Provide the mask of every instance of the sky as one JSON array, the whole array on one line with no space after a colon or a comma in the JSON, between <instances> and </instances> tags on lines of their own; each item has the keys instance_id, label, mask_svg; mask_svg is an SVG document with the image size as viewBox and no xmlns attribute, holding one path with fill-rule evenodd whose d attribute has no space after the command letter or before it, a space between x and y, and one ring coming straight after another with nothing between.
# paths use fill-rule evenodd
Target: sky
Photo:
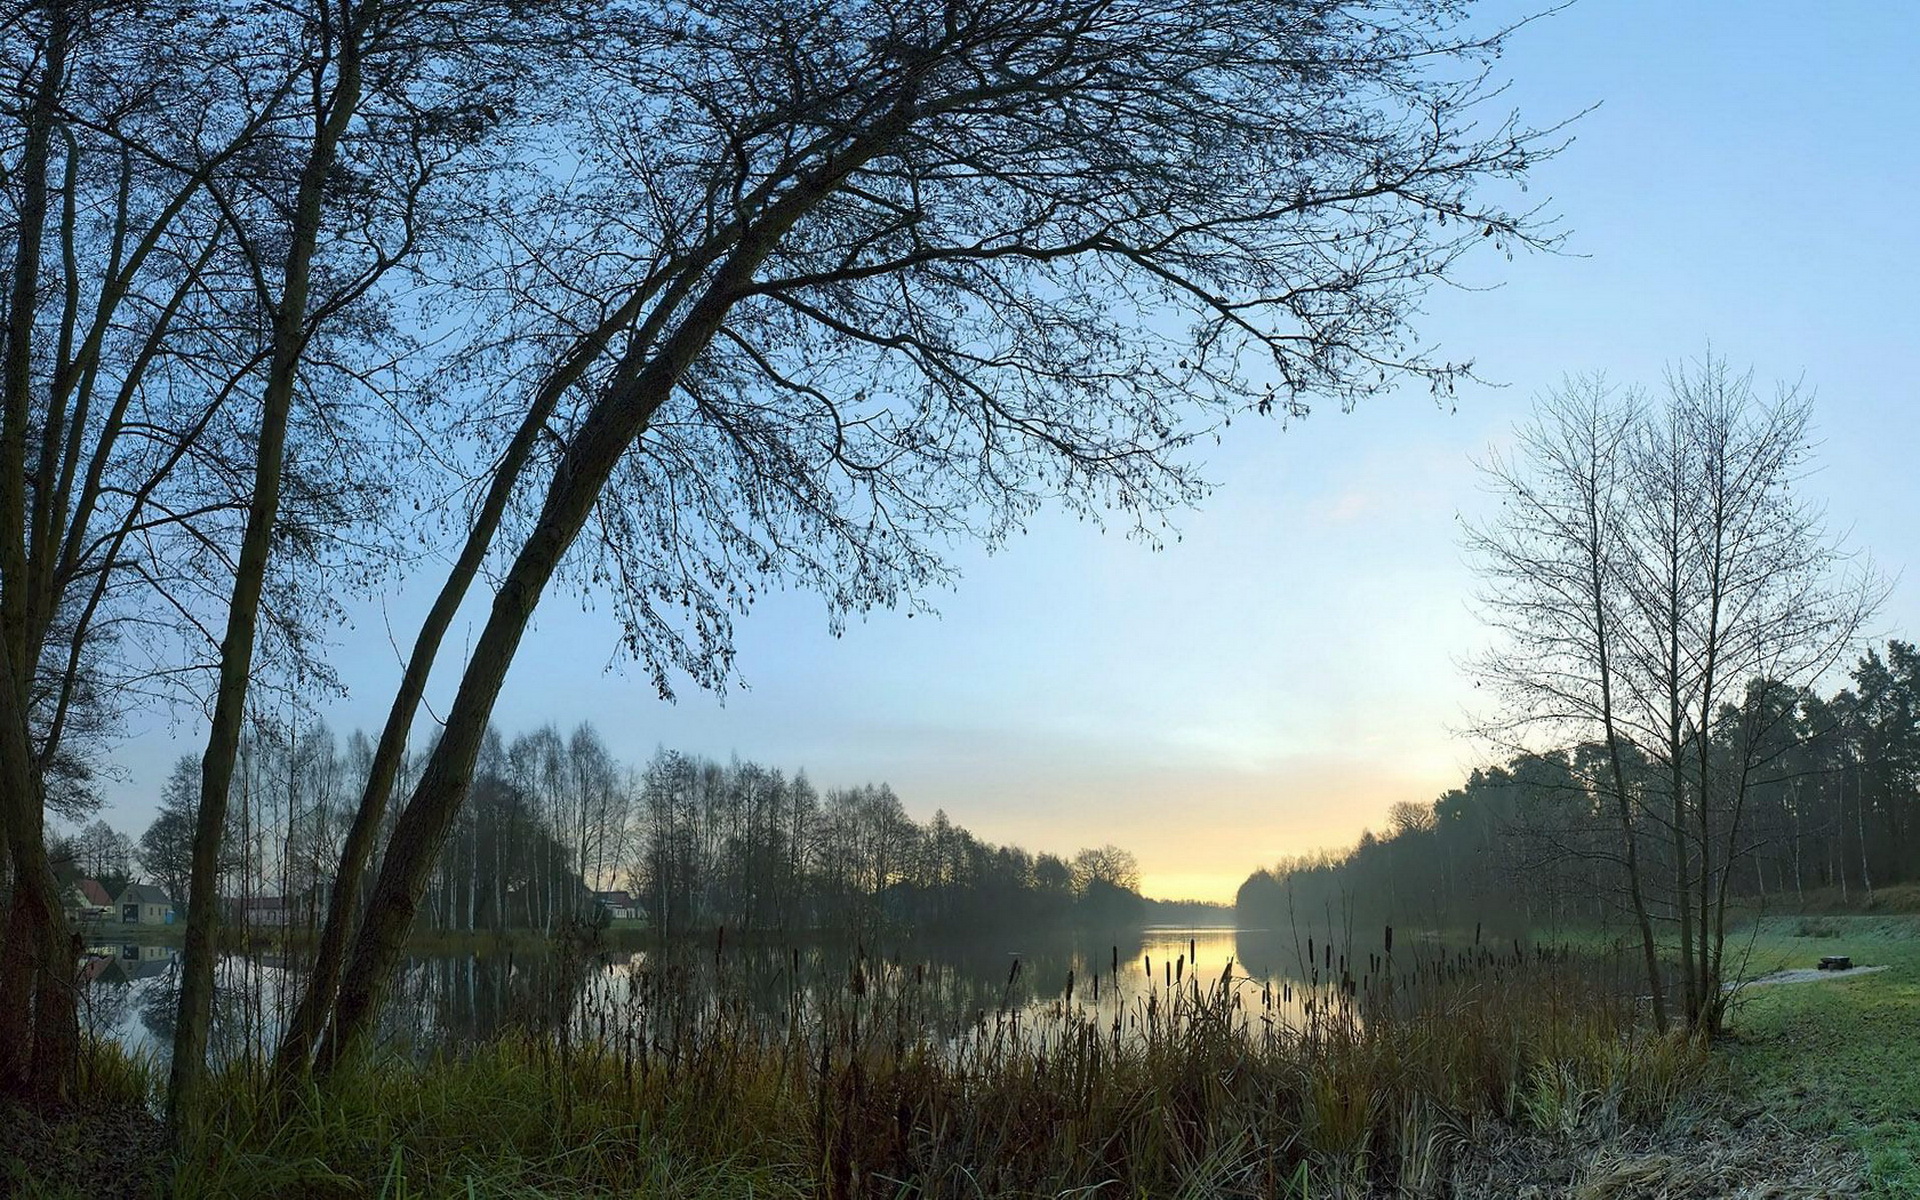
<instances>
[{"instance_id":1,"label":"sky","mask_svg":"<svg viewBox=\"0 0 1920 1200\"><path fill-rule=\"evenodd\" d=\"M888 781L917 819L940 809L984 839L1063 853L1112 841L1138 855L1148 895L1226 900L1251 870L1287 855L1349 845L1398 801L1430 802L1490 755L1463 733L1476 710L1463 661L1484 645L1458 532L1486 503L1472 463L1524 418L1532 399L1575 372L1657 387L1669 365L1713 353L1771 383L1798 380L1816 391L1821 470L1804 485L1827 504L1830 522L1896 582L1876 633L1920 637L1920 312L1912 288L1920 273L1920 154L1920 6L1853 0L1690 3L1582 0L1519 31L1497 66L1512 81L1506 99L1536 126L1575 116L1571 146L1533 173L1530 194L1562 219L1563 253L1476 261L1459 287L1431 293L1419 329L1447 358L1471 358L1488 385L1468 385L1444 408L1417 385L1343 413L1330 404L1290 427L1243 419L1204 459L1212 496L1174 519L1181 536L1160 550L1050 513L997 553L963 549L959 585L932 598L939 615L878 614L833 637L817 597L776 593L736 626L744 684L721 700L686 688L671 706L617 659L613 621L564 593L548 597L510 675L494 719L503 732L592 721L620 757L639 764L660 747L805 771L820 788ZM351 692L325 714L337 732L377 728L400 670L387 633L407 642L427 601L422 585L358 605L334 657ZM102 816L137 836L173 760L201 749L194 713L136 715ZM449 638L462 646L479 630L478 609ZM1487 4L1490 20L1526 6Z\"/></svg>"}]
</instances>

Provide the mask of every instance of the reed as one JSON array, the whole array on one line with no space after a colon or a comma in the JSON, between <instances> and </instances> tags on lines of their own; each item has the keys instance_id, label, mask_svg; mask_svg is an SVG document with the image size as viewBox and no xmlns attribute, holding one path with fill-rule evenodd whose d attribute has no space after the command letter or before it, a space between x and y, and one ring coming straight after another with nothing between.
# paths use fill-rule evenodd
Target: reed
<instances>
[{"instance_id":1,"label":"reed","mask_svg":"<svg viewBox=\"0 0 1920 1200\"><path fill-rule=\"evenodd\" d=\"M961 1197L1110 1196L1278 1197L1438 1194L1460 1149L1488 1120L1556 1132L1603 1122L1656 1122L1686 1100L1705 1069L1702 1047L1650 1033L1616 965L1570 952L1401 946L1401 953L1328 954L1303 983L1266 983L1226 974L1209 987L1185 971L1120 1004L1112 980L1068 980L1050 1000L1028 1001L1016 962L998 1004L981 1005L957 1026L937 1000L929 968L852 954L835 987L791 981L786 1006L772 1013L728 988L722 947L710 951L719 987L684 961L639 966L611 998L544 1027L534 1022L484 1044L418 1061L390 1053L366 1057L276 1109L245 1063L229 1069L184 1152L174 1191L181 1198L273 1194L383 1196Z\"/></svg>"}]
</instances>

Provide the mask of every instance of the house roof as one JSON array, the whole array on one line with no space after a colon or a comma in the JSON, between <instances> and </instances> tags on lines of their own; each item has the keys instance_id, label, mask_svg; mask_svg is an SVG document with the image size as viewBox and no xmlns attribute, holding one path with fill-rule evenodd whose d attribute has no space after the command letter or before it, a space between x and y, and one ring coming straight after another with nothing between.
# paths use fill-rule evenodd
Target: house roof
<instances>
[{"instance_id":1,"label":"house roof","mask_svg":"<svg viewBox=\"0 0 1920 1200\"><path fill-rule=\"evenodd\" d=\"M633 897L626 890L617 890L615 891L597 891L593 893L594 900L610 904L628 905L633 903Z\"/></svg>"},{"instance_id":2,"label":"house roof","mask_svg":"<svg viewBox=\"0 0 1920 1200\"><path fill-rule=\"evenodd\" d=\"M81 878L74 885L88 904L103 907L113 906L114 900L99 881L89 878Z\"/></svg>"},{"instance_id":3,"label":"house roof","mask_svg":"<svg viewBox=\"0 0 1920 1200\"><path fill-rule=\"evenodd\" d=\"M120 895L118 903L163 904L173 903L163 889L154 885L141 883L128 884Z\"/></svg>"}]
</instances>

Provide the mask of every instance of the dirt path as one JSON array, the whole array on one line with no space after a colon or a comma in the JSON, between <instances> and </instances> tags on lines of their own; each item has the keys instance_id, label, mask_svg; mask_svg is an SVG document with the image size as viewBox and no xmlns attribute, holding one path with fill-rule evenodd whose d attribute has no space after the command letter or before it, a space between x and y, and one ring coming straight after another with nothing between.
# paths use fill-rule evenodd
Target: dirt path
<instances>
[{"instance_id":1,"label":"dirt path","mask_svg":"<svg viewBox=\"0 0 1920 1200\"><path fill-rule=\"evenodd\" d=\"M1816 968L1802 968L1777 971L1741 983L1729 984L1729 988L1762 986L1775 984L1798 983L1853 977L1883 971L1888 967L1884 965L1860 966L1839 970L1823 970Z\"/></svg>"}]
</instances>

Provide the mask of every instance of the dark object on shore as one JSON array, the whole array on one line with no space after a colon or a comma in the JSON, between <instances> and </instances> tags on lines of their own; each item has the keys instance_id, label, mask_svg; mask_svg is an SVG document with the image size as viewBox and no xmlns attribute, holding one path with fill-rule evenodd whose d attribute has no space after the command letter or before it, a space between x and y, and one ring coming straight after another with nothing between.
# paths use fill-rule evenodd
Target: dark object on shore
<instances>
[{"instance_id":1,"label":"dark object on shore","mask_svg":"<svg viewBox=\"0 0 1920 1200\"><path fill-rule=\"evenodd\" d=\"M1821 958L1817 969L1824 970L1850 970L1854 966L1851 957L1844 955L1828 955Z\"/></svg>"}]
</instances>

